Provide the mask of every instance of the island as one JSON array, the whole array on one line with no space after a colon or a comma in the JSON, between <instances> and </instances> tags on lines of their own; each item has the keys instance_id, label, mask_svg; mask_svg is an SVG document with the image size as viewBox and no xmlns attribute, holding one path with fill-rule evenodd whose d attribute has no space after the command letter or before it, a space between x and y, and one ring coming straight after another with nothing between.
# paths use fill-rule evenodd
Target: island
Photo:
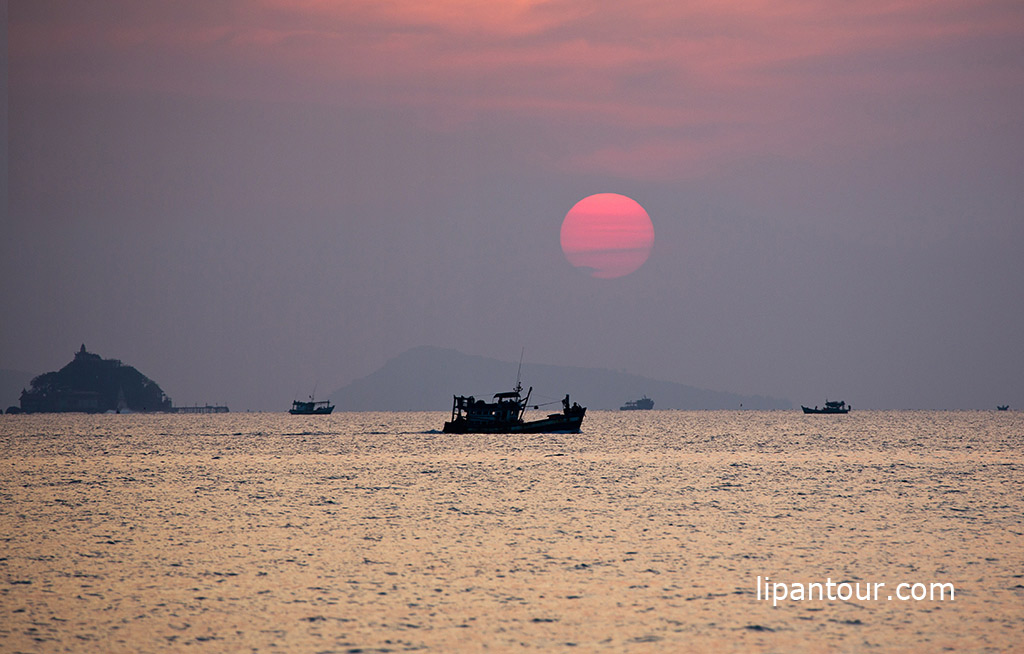
<instances>
[{"instance_id":1,"label":"island","mask_svg":"<svg viewBox=\"0 0 1024 654\"><path fill-rule=\"evenodd\" d=\"M21 391L20 410L24 413L82 412L87 413L165 412L172 410L172 403L157 383L151 380L134 368L114 359L103 359L99 355L88 352L83 343L81 349L74 355L74 359L58 371L45 373L34 378L31 382L31 388Z\"/></svg>"}]
</instances>

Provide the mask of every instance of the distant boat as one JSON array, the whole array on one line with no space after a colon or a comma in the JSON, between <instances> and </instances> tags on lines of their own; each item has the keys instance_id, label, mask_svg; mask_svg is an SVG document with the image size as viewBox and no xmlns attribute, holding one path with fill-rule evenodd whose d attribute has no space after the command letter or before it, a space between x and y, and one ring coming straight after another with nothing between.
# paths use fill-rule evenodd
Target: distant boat
<instances>
[{"instance_id":1,"label":"distant boat","mask_svg":"<svg viewBox=\"0 0 1024 654\"><path fill-rule=\"evenodd\" d=\"M997 409L1000 411L1006 411L1009 409L1009 405L997 405Z\"/></svg>"},{"instance_id":2,"label":"distant boat","mask_svg":"<svg viewBox=\"0 0 1024 654\"><path fill-rule=\"evenodd\" d=\"M827 399L823 408L814 407L813 409L806 406L802 406L803 412L806 414L847 414L852 408L852 406L848 406L844 401L827 401Z\"/></svg>"},{"instance_id":3,"label":"distant boat","mask_svg":"<svg viewBox=\"0 0 1024 654\"><path fill-rule=\"evenodd\" d=\"M653 409L654 404L653 400L644 395L641 399L628 401L620 409L621 411L640 410L649 410Z\"/></svg>"},{"instance_id":4,"label":"distant boat","mask_svg":"<svg viewBox=\"0 0 1024 654\"><path fill-rule=\"evenodd\" d=\"M524 416L532 389L530 388L525 398L521 394L522 386L518 382L514 390L495 394L491 403L469 396L453 396L452 420L444 422L443 433L579 433L586 409L575 403L570 405L569 394L562 399L563 412L550 414L545 418L532 421L525 421Z\"/></svg>"},{"instance_id":5,"label":"distant boat","mask_svg":"<svg viewBox=\"0 0 1024 654\"><path fill-rule=\"evenodd\" d=\"M311 394L309 401L294 401L289 413L293 415L324 415L331 414L334 408L330 401L315 401Z\"/></svg>"}]
</instances>

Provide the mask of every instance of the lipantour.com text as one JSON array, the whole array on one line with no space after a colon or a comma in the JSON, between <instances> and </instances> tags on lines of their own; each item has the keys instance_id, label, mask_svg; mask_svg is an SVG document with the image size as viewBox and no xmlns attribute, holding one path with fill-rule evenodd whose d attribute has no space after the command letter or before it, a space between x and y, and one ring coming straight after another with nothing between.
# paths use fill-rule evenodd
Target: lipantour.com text
<instances>
[{"instance_id":1,"label":"lipantour.com text","mask_svg":"<svg viewBox=\"0 0 1024 654\"><path fill-rule=\"evenodd\" d=\"M925 582L901 582L888 585L884 582L843 581L838 583L827 577L825 582L789 582L771 581L769 576L757 576L756 595L758 601L771 601L774 607L783 602L826 601L955 601L955 589L953 583Z\"/></svg>"}]
</instances>

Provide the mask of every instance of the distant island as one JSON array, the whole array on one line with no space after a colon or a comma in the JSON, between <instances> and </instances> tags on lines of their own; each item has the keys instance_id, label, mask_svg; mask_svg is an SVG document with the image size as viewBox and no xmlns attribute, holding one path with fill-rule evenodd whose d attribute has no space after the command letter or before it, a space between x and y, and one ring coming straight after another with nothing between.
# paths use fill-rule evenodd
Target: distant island
<instances>
[{"instance_id":1,"label":"distant island","mask_svg":"<svg viewBox=\"0 0 1024 654\"><path fill-rule=\"evenodd\" d=\"M171 399L165 395L159 385L135 369L115 359L103 359L99 355L88 352L83 344L72 361L58 371L45 373L32 379L30 389L23 390L20 399L20 411L25 413L81 412L90 413L119 412L157 412L170 411L172 407Z\"/></svg>"},{"instance_id":2,"label":"distant island","mask_svg":"<svg viewBox=\"0 0 1024 654\"><path fill-rule=\"evenodd\" d=\"M453 395L475 394L479 397L508 390L515 385L518 363L462 353L452 349L428 346L421 346L409 350L392 359L377 371L329 394L339 411L446 411L451 407ZM567 391L582 404L596 410L618 410L625 399L646 394L658 398L658 408L686 410L751 409L793 409L791 401L758 395L752 396L709 390L602 369L558 366L523 362L522 381L524 387L533 386L534 392L530 403L558 402Z\"/></svg>"}]
</instances>

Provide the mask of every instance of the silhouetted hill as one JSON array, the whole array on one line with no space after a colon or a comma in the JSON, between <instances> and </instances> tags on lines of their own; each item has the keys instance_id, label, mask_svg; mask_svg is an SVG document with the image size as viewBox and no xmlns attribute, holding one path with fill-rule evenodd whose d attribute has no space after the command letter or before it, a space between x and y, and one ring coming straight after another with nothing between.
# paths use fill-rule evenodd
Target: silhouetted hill
<instances>
[{"instance_id":1,"label":"silhouetted hill","mask_svg":"<svg viewBox=\"0 0 1024 654\"><path fill-rule=\"evenodd\" d=\"M20 398L20 409L26 413L73 412L94 413L108 411L166 411L171 409L171 402L157 384L131 366L127 366L115 359L104 359L95 354L87 352L84 343L72 361L58 371L45 373L32 379L31 386Z\"/></svg>"},{"instance_id":2,"label":"silhouetted hill","mask_svg":"<svg viewBox=\"0 0 1024 654\"><path fill-rule=\"evenodd\" d=\"M472 395L489 398L493 393L510 390L515 384L518 362L508 362L481 356L467 355L451 349L423 346L409 350L389 361L379 370L332 393L330 397L339 411L391 411L450 410L453 395ZM706 390L671 382L653 380L634 375L606 370L524 363L522 369L523 388L534 387L531 403L557 402L568 392L574 401L595 410L616 410L628 400L638 398L645 394L655 400L655 409L737 409L741 406L750 409L792 409L792 402L763 396L746 396L723 392Z\"/></svg>"}]
</instances>

